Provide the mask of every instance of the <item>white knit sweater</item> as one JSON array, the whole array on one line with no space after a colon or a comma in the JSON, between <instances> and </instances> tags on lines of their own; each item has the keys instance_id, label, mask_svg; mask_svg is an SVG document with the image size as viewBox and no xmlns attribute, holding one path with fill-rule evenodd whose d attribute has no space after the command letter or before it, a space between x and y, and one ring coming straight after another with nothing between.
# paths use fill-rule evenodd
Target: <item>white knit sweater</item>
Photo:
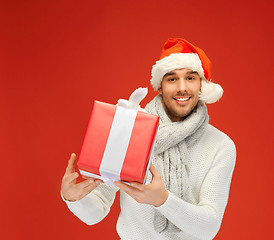
<instances>
[{"instance_id":1,"label":"white knit sweater","mask_svg":"<svg viewBox=\"0 0 274 240\"><path fill-rule=\"evenodd\" d=\"M187 202L177 197L170 192L167 201L161 206L157 208L165 217L182 230L179 232L163 232L159 234L155 231L153 223L155 207L145 204L138 203L121 190L120 199L121 212L118 219L117 226L117 231L122 240L162 240L167 239L178 240L213 239L219 230L228 199L230 184L236 158L236 150L233 141L226 135L208 123L205 132L196 144L188 148L192 160L189 165L191 194L192 194L190 202ZM114 200L116 191L120 190L115 186L102 184L91 193L79 201L72 202L66 201L68 208L80 219L87 224L92 225L98 223L107 215ZM151 177L150 175L147 180L150 181Z\"/></svg>"}]
</instances>

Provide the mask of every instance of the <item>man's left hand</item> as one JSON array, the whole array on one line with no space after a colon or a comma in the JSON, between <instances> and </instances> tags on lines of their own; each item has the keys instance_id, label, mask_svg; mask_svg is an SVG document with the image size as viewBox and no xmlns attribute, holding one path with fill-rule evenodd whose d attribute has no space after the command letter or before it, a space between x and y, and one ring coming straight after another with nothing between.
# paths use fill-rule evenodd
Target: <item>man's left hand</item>
<instances>
[{"instance_id":1,"label":"man's left hand","mask_svg":"<svg viewBox=\"0 0 274 240\"><path fill-rule=\"evenodd\" d=\"M152 179L150 184L142 184L137 182L133 182L129 185L119 181L114 182L114 184L125 192L129 195L139 203L143 203L152 205L156 207L158 207L162 205L167 199L169 194L164 185L161 176L153 165L151 163L150 171L152 175Z\"/></svg>"}]
</instances>

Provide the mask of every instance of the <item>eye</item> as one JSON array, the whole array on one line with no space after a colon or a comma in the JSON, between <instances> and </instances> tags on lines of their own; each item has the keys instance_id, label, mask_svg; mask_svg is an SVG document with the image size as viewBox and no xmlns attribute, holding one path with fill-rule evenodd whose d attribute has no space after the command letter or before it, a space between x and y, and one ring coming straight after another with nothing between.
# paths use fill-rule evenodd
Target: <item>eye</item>
<instances>
[{"instance_id":1,"label":"eye","mask_svg":"<svg viewBox=\"0 0 274 240\"><path fill-rule=\"evenodd\" d=\"M172 82L176 80L175 78L169 78L168 81Z\"/></svg>"},{"instance_id":2,"label":"eye","mask_svg":"<svg viewBox=\"0 0 274 240\"><path fill-rule=\"evenodd\" d=\"M194 76L190 76L186 78L188 79L186 80L191 80L189 81L194 80L195 80L195 77Z\"/></svg>"}]
</instances>

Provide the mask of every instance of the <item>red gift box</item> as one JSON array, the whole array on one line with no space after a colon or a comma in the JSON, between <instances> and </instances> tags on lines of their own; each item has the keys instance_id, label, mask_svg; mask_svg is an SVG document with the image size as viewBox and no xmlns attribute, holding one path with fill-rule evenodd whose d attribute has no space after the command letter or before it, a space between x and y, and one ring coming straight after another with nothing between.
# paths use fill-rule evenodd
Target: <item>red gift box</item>
<instances>
[{"instance_id":1,"label":"red gift box","mask_svg":"<svg viewBox=\"0 0 274 240\"><path fill-rule=\"evenodd\" d=\"M81 150L78 158L77 165L82 175L98 178L104 180L104 182L120 180L126 182L130 182L134 181L144 183L150 163L155 139L158 127L159 117L155 115L102 102L94 101L94 103L86 132Z\"/></svg>"}]
</instances>

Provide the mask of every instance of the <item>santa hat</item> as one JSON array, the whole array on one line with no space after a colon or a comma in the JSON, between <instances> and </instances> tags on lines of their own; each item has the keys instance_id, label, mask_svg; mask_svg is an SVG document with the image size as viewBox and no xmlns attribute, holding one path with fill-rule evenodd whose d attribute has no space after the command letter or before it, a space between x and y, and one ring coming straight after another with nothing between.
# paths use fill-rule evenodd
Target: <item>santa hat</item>
<instances>
[{"instance_id":1,"label":"santa hat","mask_svg":"<svg viewBox=\"0 0 274 240\"><path fill-rule=\"evenodd\" d=\"M177 38L169 38L167 42L164 45L160 58L152 68L151 76L152 76L151 80L150 80L153 87L156 91L161 87L161 82L164 75L169 72L176 69L187 68L197 72L202 79L201 84L201 88L199 96L201 100L207 103L213 103L217 101L222 97L223 91L222 87L218 84L211 82L211 63L206 55L203 50L195 46L187 41L183 39Z\"/></svg>"}]
</instances>

